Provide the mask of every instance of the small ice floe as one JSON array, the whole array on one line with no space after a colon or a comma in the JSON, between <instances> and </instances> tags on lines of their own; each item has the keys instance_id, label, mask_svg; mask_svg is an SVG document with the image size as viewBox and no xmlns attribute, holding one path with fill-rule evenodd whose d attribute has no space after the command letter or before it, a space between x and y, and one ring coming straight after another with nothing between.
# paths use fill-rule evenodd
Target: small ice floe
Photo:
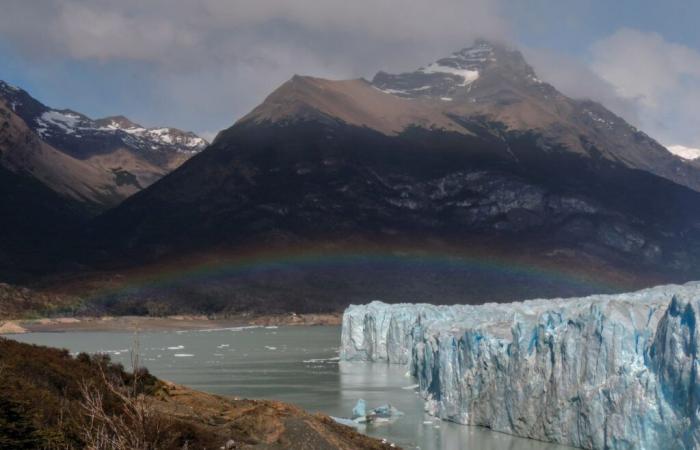
<instances>
[{"instance_id":1,"label":"small ice floe","mask_svg":"<svg viewBox=\"0 0 700 450\"><path fill-rule=\"evenodd\" d=\"M177 353L172 356L179 358L193 357L195 355L191 354L181 353Z\"/></svg>"},{"instance_id":2,"label":"small ice floe","mask_svg":"<svg viewBox=\"0 0 700 450\"><path fill-rule=\"evenodd\" d=\"M258 325L254 325L252 326L240 326L236 327L220 328L214 328L208 329L198 330L196 331L207 332L211 332L232 331L242 331L260 328L262 327Z\"/></svg>"},{"instance_id":3,"label":"small ice floe","mask_svg":"<svg viewBox=\"0 0 700 450\"><path fill-rule=\"evenodd\" d=\"M252 329L261 328L261 326L257 325L251 326L243 326L220 328L210 328L191 330L179 330L175 332L178 334L192 333L201 332L213 332L236 331L240 331Z\"/></svg>"},{"instance_id":4,"label":"small ice floe","mask_svg":"<svg viewBox=\"0 0 700 450\"><path fill-rule=\"evenodd\" d=\"M411 385L403 387L400 389L407 390L414 390L420 387L419 386L418 384L417 384L413 384L415 385Z\"/></svg>"},{"instance_id":5,"label":"small ice floe","mask_svg":"<svg viewBox=\"0 0 700 450\"><path fill-rule=\"evenodd\" d=\"M108 354L117 356L118 355L122 355L120 354L129 352L129 349L120 349L116 350L101 350L96 353L101 354Z\"/></svg>"},{"instance_id":6,"label":"small ice floe","mask_svg":"<svg viewBox=\"0 0 700 450\"><path fill-rule=\"evenodd\" d=\"M276 326L267 326L264 328L269 329L277 329L280 327Z\"/></svg>"},{"instance_id":7,"label":"small ice floe","mask_svg":"<svg viewBox=\"0 0 700 450\"><path fill-rule=\"evenodd\" d=\"M175 346L167 347L168 350L180 350L186 348L182 345L177 345L179 346Z\"/></svg>"},{"instance_id":8,"label":"small ice floe","mask_svg":"<svg viewBox=\"0 0 700 450\"><path fill-rule=\"evenodd\" d=\"M428 420L422 422L424 423L422 424L427 425L432 425L433 423L432 421Z\"/></svg>"},{"instance_id":9,"label":"small ice floe","mask_svg":"<svg viewBox=\"0 0 700 450\"><path fill-rule=\"evenodd\" d=\"M340 424L356 428L358 427L358 423L350 419L337 417L333 416L330 416L332 420Z\"/></svg>"},{"instance_id":10,"label":"small ice floe","mask_svg":"<svg viewBox=\"0 0 700 450\"><path fill-rule=\"evenodd\" d=\"M351 419L356 423L364 424L365 423L373 423L375 424L392 422L404 414L390 404L384 404L373 409L367 410L366 403L363 399L359 399L352 411L352 415Z\"/></svg>"},{"instance_id":11,"label":"small ice floe","mask_svg":"<svg viewBox=\"0 0 700 450\"><path fill-rule=\"evenodd\" d=\"M311 364L318 363L325 363L336 362L340 360L340 358L338 357L333 357L329 358L316 358L305 360L303 360L303 363Z\"/></svg>"},{"instance_id":12,"label":"small ice floe","mask_svg":"<svg viewBox=\"0 0 700 450\"><path fill-rule=\"evenodd\" d=\"M231 345L227 344L220 344L222 345L218 345L217 348L221 349L223 348L227 348Z\"/></svg>"},{"instance_id":13,"label":"small ice floe","mask_svg":"<svg viewBox=\"0 0 700 450\"><path fill-rule=\"evenodd\" d=\"M275 350L277 350L277 347L271 346L265 346L266 349L274 351Z\"/></svg>"}]
</instances>

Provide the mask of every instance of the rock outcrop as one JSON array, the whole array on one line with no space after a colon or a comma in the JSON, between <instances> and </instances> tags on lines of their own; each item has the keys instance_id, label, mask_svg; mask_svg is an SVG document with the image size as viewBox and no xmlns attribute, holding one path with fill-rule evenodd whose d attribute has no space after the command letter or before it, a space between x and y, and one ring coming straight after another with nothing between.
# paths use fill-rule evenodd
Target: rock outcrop
<instances>
[{"instance_id":1,"label":"rock outcrop","mask_svg":"<svg viewBox=\"0 0 700 450\"><path fill-rule=\"evenodd\" d=\"M395 305L373 302L367 305L349 307L344 314L341 357L346 360L379 361L410 365L410 371L417 378L429 412L443 419L465 424L483 426L510 434L589 449L694 449L700 447L700 385L698 381L698 320L700 312L700 282L680 286L662 286L632 293L567 299L535 300L518 303L471 306Z\"/></svg>"}]
</instances>

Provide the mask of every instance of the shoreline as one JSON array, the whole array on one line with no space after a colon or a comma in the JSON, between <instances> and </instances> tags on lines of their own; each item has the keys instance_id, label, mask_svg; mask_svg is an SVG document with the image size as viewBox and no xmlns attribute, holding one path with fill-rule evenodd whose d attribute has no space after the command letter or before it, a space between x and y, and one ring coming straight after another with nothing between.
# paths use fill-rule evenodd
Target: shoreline
<instances>
[{"instance_id":1,"label":"shoreline","mask_svg":"<svg viewBox=\"0 0 700 450\"><path fill-rule=\"evenodd\" d=\"M288 314L256 315L243 314L224 318L212 318L202 315L179 315L159 317L139 316L62 317L31 319L16 319L0 320L0 335L13 334L20 334L32 332L83 332L148 331L203 330L242 326L312 326L323 325L340 326L342 319L342 313L305 314Z\"/></svg>"}]
</instances>

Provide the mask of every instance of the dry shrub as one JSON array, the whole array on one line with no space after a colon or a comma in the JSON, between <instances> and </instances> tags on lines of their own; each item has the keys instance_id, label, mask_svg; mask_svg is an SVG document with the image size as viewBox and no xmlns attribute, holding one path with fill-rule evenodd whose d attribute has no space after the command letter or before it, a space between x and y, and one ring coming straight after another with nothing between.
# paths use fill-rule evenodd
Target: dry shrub
<instances>
[{"instance_id":1,"label":"dry shrub","mask_svg":"<svg viewBox=\"0 0 700 450\"><path fill-rule=\"evenodd\" d=\"M178 434L172 421L160 414L154 406L155 399L143 392L143 379L148 377L148 372L139 366L138 338L136 336L132 359L133 376L128 385L122 378L107 375L104 370L100 370L101 378L98 382L101 386L96 386L94 382L83 381L80 386L82 398L81 405L85 419L85 425L82 436L87 450L157 450L174 448ZM105 396L111 396L110 403L117 403L108 406Z\"/></svg>"}]
</instances>

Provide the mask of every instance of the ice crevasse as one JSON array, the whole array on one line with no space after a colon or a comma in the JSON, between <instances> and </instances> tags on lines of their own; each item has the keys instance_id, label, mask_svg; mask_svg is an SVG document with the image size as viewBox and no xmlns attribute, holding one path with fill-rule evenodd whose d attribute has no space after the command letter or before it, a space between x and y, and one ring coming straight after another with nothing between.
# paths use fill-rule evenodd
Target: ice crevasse
<instances>
[{"instance_id":1,"label":"ice crevasse","mask_svg":"<svg viewBox=\"0 0 700 450\"><path fill-rule=\"evenodd\" d=\"M428 411L439 418L464 424L483 426L505 433L589 449L700 449L700 365L699 358L700 282L678 285L661 286L631 293L562 299L542 299L506 304L437 306L426 304L387 304L377 301L364 305L352 305L344 312L342 332L341 359L409 365L411 374L417 378Z\"/></svg>"}]
</instances>

